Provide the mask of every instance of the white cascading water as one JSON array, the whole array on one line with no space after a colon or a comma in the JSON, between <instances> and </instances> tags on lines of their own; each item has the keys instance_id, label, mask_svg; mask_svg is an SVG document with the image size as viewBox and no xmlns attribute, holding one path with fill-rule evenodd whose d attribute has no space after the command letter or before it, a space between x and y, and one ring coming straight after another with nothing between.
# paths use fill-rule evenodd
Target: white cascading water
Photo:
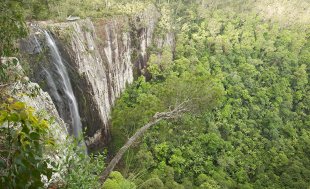
<instances>
[{"instance_id":1,"label":"white cascading water","mask_svg":"<svg viewBox=\"0 0 310 189\"><path fill-rule=\"evenodd\" d=\"M52 97L53 96L56 102L56 104L58 103L62 103L62 100L57 90L56 84L55 83L50 73L44 68L43 68L45 75L47 83L49 90L49 94L50 92Z\"/></svg>"},{"instance_id":2,"label":"white cascading water","mask_svg":"<svg viewBox=\"0 0 310 189\"><path fill-rule=\"evenodd\" d=\"M35 45L34 52L38 53L42 52L42 49L40 44L36 36L37 35L34 35L34 39Z\"/></svg>"},{"instance_id":3,"label":"white cascading water","mask_svg":"<svg viewBox=\"0 0 310 189\"><path fill-rule=\"evenodd\" d=\"M64 90L66 96L68 97L69 101L69 109L72 121L71 125L72 127L72 134L76 137L80 137L82 134L82 125L78 109L78 105L72 89L71 83L69 77L67 70L60 55L59 51L52 36L46 31L44 31L44 32L51 55L53 64L55 65L57 73L60 77L60 82L61 86Z\"/></svg>"}]
</instances>

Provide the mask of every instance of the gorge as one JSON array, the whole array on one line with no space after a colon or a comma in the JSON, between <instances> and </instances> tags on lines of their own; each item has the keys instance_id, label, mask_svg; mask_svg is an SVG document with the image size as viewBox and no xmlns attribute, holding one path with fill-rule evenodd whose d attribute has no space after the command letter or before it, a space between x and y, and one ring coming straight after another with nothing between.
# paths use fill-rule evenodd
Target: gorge
<instances>
[{"instance_id":1,"label":"gorge","mask_svg":"<svg viewBox=\"0 0 310 189\"><path fill-rule=\"evenodd\" d=\"M111 110L115 102L127 85L133 82L134 78L141 74L146 67L146 63L148 59L148 54L147 49L152 46L157 46L157 48L168 47L172 52L174 47L174 37L172 33L167 33L165 37L157 36L154 31L159 18L159 13L154 6L150 6L143 12L131 17L124 16L106 19L100 19L93 21L87 19L70 22L56 23L33 23L29 24L32 31L28 39L22 40L20 44L23 57L20 59L29 61L33 71L30 77L32 81L39 83L42 88L50 94L55 104L60 115L69 126L68 131L76 137L83 131L87 132L85 138L88 149L93 150L106 146L109 140L109 119Z\"/></svg>"},{"instance_id":2,"label":"gorge","mask_svg":"<svg viewBox=\"0 0 310 189\"><path fill-rule=\"evenodd\" d=\"M0 188L7 189L41 188L132 189L215 189L226 188L255 189L268 188L277 189L288 188L309 189L310 179L310 2L305 0L32 0L2 0L0 7Z\"/></svg>"}]
</instances>

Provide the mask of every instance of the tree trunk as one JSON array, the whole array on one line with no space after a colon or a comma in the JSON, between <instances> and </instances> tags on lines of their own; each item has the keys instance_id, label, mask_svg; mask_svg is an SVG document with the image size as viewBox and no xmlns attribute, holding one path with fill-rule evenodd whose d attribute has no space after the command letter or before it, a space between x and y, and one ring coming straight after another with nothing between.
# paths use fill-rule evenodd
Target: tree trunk
<instances>
[{"instance_id":1,"label":"tree trunk","mask_svg":"<svg viewBox=\"0 0 310 189\"><path fill-rule=\"evenodd\" d=\"M184 102L179 105L173 110L168 112L156 113L153 117L151 121L139 129L137 131L133 136L129 138L129 139L125 144L117 153L113 159L110 162L101 175L100 180L103 184L109 175L113 170L124 154L132 145L135 142L151 127L155 125L162 120L166 119L170 119L178 117L184 112L187 110L183 107L185 102Z\"/></svg>"}]
</instances>

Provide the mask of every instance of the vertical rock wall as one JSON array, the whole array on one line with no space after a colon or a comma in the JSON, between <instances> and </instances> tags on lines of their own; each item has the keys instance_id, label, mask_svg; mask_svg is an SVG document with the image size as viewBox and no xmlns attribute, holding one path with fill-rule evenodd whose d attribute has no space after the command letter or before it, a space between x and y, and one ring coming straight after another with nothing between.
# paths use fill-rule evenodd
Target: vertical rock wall
<instances>
[{"instance_id":1,"label":"vertical rock wall","mask_svg":"<svg viewBox=\"0 0 310 189\"><path fill-rule=\"evenodd\" d=\"M154 44L160 47L167 44L173 47L173 36L168 36L164 39L154 38L154 31L160 15L157 11L155 7L149 7L143 12L131 17L126 16L112 17L114 18L92 20L88 19L72 22L48 24L43 24L43 28L47 26L58 43L57 45L65 62L70 75L72 86L79 105L79 109L83 127L86 131L86 142L90 150L99 148L106 145L109 140L109 117L115 101L125 89L127 84L133 82L135 75L139 75L146 66L148 55L147 48ZM35 49L27 39L22 48L26 53L30 49ZM40 70L37 65L33 70ZM40 35L38 31L35 35Z\"/></svg>"}]
</instances>

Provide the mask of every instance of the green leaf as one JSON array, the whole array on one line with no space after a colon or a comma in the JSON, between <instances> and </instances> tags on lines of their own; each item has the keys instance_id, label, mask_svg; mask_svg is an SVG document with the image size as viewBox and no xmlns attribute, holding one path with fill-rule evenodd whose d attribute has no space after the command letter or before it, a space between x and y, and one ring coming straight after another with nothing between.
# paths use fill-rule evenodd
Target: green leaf
<instances>
[{"instance_id":1,"label":"green leaf","mask_svg":"<svg viewBox=\"0 0 310 189\"><path fill-rule=\"evenodd\" d=\"M25 109L25 104L22 102L17 102L13 103L11 106L10 104L10 108L12 108L14 110L21 110Z\"/></svg>"},{"instance_id":2,"label":"green leaf","mask_svg":"<svg viewBox=\"0 0 310 189\"><path fill-rule=\"evenodd\" d=\"M30 139L33 140L39 140L40 138L40 134L39 134L35 132L31 132L30 135Z\"/></svg>"}]
</instances>

